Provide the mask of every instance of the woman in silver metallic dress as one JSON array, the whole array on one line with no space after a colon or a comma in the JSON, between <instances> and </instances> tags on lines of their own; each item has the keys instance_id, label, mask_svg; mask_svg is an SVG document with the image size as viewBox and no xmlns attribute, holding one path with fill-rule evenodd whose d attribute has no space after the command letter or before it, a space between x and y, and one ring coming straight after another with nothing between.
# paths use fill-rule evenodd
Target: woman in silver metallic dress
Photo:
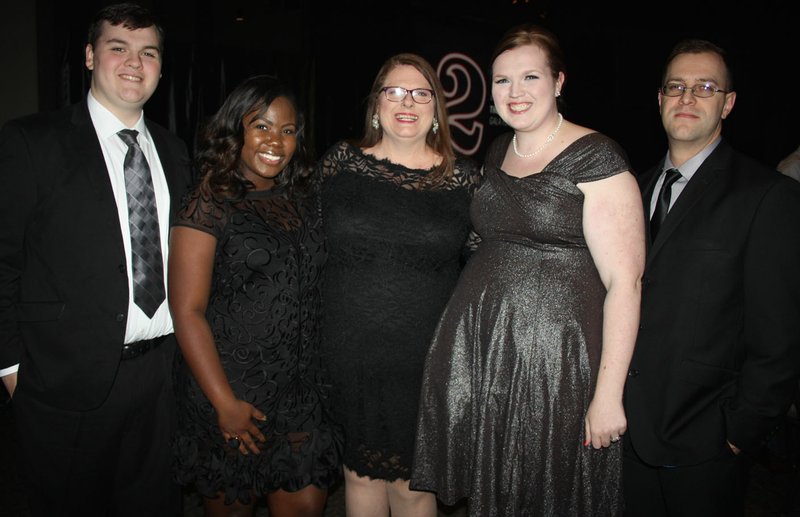
<instances>
[{"instance_id":1,"label":"woman in silver metallic dress","mask_svg":"<svg viewBox=\"0 0 800 517\"><path fill-rule=\"evenodd\" d=\"M555 36L540 27L528 25L510 30L499 43L492 61L492 95L497 112L513 131L498 137L487 151L483 183L473 199L470 217L482 241L465 267L435 333L424 371L411 488L436 492L439 499L450 505L467 496L470 516L604 516L621 514L621 436L627 429L622 403L623 389L638 327L640 284L644 260L643 214L640 194L622 149L608 137L565 120L557 108L565 78L563 57Z\"/></svg>"}]
</instances>

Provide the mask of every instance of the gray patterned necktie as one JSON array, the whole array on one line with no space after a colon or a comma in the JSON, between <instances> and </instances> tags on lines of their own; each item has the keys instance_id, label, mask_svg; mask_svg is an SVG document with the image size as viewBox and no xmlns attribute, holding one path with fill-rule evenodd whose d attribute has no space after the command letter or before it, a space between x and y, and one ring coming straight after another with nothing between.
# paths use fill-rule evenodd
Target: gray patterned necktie
<instances>
[{"instance_id":1,"label":"gray patterned necktie","mask_svg":"<svg viewBox=\"0 0 800 517\"><path fill-rule=\"evenodd\" d=\"M131 242L134 301L150 319L165 299L164 274L158 217L154 190L149 166L137 141L138 131L125 129L116 133L128 147L124 162L124 172L126 188Z\"/></svg>"}]
</instances>

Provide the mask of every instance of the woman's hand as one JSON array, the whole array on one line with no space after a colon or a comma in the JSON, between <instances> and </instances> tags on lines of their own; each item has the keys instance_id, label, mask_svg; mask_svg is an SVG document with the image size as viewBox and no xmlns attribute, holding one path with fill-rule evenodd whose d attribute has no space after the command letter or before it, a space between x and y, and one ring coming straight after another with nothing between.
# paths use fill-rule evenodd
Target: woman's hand
<instances>
[{"instance_id":1,"label":"woman's hand","mask_svg":"<svg viewBox=\"0 0 800 517\"><path fill-rule=\"evenodd\" d=\"M590 404L585 419L585 431L584 446L590 445L597 449L608 447L614 443L618 442L627 429L627 422L621 400L616 401L599 399L595 397Z\"/></svg>"},{"instance_id":2,"label":"woman's hand","mask_svg":"<svg viewBox=\"0 0 800 517\"><path fill-rule=\"evenodd\" d=\"M266 439L253 420L266 421L266 416L251 404L236 398L231 403L217 409L219 426L223 437L230 447L238 449L241 453L246 455L250 452L261 454L257 443L264 443Z\"/></svg>"},{"instance_id":3,"label":"woman's hand","mask_svg":"<svg viewBox=\"0 0 800 517\"><path fill-rule=\"evenodd\" d=\"M264 436L255 425L254 420L266 421L263 413L247 402L237 399L223 369L211 329L205 316L210 292L217 240L210 234L188 227L177 226L171 229L169 269L168 275L169 301L177 339L182 353L201 389L218 413L218 424L225 440L238 439L236 447L242 454L261 453L255 442L265 442Z\"/></svg>"}]
</instances>

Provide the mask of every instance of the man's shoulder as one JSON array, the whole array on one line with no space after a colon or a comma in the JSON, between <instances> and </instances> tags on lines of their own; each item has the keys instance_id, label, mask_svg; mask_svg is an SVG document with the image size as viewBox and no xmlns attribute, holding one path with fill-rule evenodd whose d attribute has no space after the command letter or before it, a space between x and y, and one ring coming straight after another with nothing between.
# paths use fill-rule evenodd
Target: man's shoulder
<instances>
[{"instance_id":1,"label":"man's shoulder","mask_svg":"<svg viewBox=\"0 0 800 517\"><path fill-rule=\"evenodd\" d=\"M8 121L4 126L10 128L16 127L25 132L34 133L44 133L56 131L66 131L75 121L77 117L85 116L88 121L88 112L85 103L79 103L52 110L39 112L22 116Z\"/></svg>"},{"instance_id":2,"label":"man's shoulder","mask_svg":"<svg viewBox=\"0 0 800 517\"><path fill-rule=\"evenodd\" d=\"M183 148L187 147L186 146L185 142L178 136L160 124L148 118L145 118L145 125L158 146L159 141L167 144L171 146L177 146Z\"/></svg>"},{"instance_id":3,"label":"man's shoulder","mask_svg":"<svg viewBox=\"0 0 800 517\"><path fill-rule=\"evenodd\" d=\"M766 185L770 185L781 181L781 175L775 167L771 167L751 156L732 147L726 146L727 152L725 156L725 168L729 169L731 175L743 181L756 184Z\"/></svg>"},{"instance_id":4,"label":"man's shoulder","mask_svg":"<svg viewBox=\"0 0 800 517\"><path fill-rule=\"evenodd\" d=\"M800 183L782 174L776 169L745 153L726 145L721 154L716 156L716 151L708 159L716 159L711 165L719 170L716 174L712 169L712 176L707 176L719 189L723 189L742 209L742 213L746 212L745 206L751 206L756 210L761 210L766 206L787 201L789 205L795 204L795 208L800 207Z\"/></svg>"},{"instance_id":5,"label":"man's shoulder","mask_svg":"<svg viewBox=\"0 0 800 517\"><path fill-rule=\"evenodd\" d=\"M181 138L154 121L146 118L145 123L160 160L165 173L169 177L173 177L179 181L178 189L171 192L178 197L182 197L183 193L191 182L192 170L192 165L186 142Z\"/></svg>"},{"instance_id":6,"label":"man's shoulder","mask_svg":"<svg viewBox=\"0 0 800 517\"><path fill-rule=\"evenodd\" d=\"M145 123L149 132L158 134L161 136L169 137L173 137L177 138L173 133L168 130L163 126L157 122L145 116Z\"/></svg>"}]
</instances>

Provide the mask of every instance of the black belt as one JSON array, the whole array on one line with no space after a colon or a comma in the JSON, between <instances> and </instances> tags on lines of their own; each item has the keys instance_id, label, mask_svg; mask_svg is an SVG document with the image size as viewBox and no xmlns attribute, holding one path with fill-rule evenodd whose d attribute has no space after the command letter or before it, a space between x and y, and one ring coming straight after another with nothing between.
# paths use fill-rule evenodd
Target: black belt
<instances>
[{"instance_id":1,"label":"black belt","mask_svg":"<svg viewBox=\"0 0 800 517\"><path fill-rule=\"evenodd\" d=\"M123 345L122 350L121 360L126 360L135 358L145 354L151 350L156 348L165 340L166 336L161 336L153 339L143 340Z\"/></svg>"}]
</instances>

